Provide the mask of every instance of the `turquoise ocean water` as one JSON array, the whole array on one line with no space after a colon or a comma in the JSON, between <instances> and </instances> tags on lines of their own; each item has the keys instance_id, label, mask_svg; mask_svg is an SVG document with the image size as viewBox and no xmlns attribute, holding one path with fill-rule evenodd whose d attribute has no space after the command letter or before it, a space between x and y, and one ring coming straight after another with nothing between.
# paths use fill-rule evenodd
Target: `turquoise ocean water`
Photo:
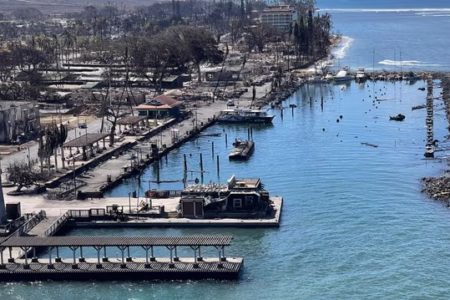
<instances>
[{"instance_id":1,"label":"turquoise ocean water","mask_svg":"<svg viewBox=\"0 0 450 300\"><path fill-rule=\"evenodd\" d=\"M204 181L224 182L232 174L243 177L261 177L267 189L274 195L281 195L285 198L281 227L277 229L206 228L202 229L167 229L75 230L71 235L147 235L232 234L235 240L227 255L244 256L245 264L241 280L236 282L207 281L167 282L113 282L103 283L45 282L0 284L0 299L175 299L447 299L450 292L450 210L439 203L431 201L421 193L420 177L441 174L444 170L446 152L438 152L438 159L432 161L423 159L426 133L425 110L410 111L412 106L425 103L426 93L417 89L426 85L423 81L412 85L381 82L364 87L354 84L347 86L304 86L284 103L285 108L291 103L297 104L296 110L285 109L282 117L277 109L273 126L254 128L255 152L248 162L230 163L226 157L234 137L246 137L248 128L240 126L213 126L207 132L221 132L228 135L229 144L225 145L224 137L203 137L188 143L171 153L161 164L161 178L169 180L182 178L182 156L187 153L189 169L199 169L199 153L203 153L206 172ZM341 63L358 66L372 63L372 55L357 47L373 48L374 40L364 41L363 34L351 23L368 12L334 12L336 28L355 40ZM430 50L445 54L447 47L432 50L425 46L413 50L417 55L407 56L406 46L400 45L405 59L447 66L446 59L425 59ZM445 1L370 1L386 8L404 7L408 4L415 7L445 6ZM438 140L445 141L447 122L441 101L436 101L435 135ZM321 7L361 8L363 1L318 1ZM110 196L123 196L138 188L138 182L131 180L111 191ZM148 189L148 180L154 179L156 169L149 167L142 177L142 190ZM216 174L215 161L211 153L211 144L214 140L215 154L221 157L220 177ZM407 116L404 122L391 122L388 117L401 112ZM384 32L385 39L394 39L395 29ZM420 32L415 40L427 40L431 34ZM371 27L381 26L373 11ZM422 17L433 19L446 25L446 17ZM180 188L175 183L158 188ZM361 144L365 142L378 145L375 149ZM375 95L383 101L373 103ZM320 103L322 96L324 100L323 112ZM344 14L353 14L351 18L345 18ZM441 92L436 86L435 96ZM442 142L444 149L449 143ZM335 122L342 115L342 121Z\"/></svg>"}]
</instances>

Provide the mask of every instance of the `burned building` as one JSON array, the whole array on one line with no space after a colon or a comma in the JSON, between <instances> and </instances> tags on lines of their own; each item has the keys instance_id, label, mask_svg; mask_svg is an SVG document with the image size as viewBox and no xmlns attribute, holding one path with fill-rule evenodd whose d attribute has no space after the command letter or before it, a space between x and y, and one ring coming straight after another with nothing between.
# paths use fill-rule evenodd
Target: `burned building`
<instances>
[{"instance_id":1,"label":"burned building","mask_svg":"<svg viewBox=\"0 0 450 300\"><path fill-rule=\"evenodd\" d=\"M40 128L40 115L38 106L31 102L9 101L0 101L0 143L8 144L21 143L34 138L38 135Z\"/></svg>"}]
</instances>

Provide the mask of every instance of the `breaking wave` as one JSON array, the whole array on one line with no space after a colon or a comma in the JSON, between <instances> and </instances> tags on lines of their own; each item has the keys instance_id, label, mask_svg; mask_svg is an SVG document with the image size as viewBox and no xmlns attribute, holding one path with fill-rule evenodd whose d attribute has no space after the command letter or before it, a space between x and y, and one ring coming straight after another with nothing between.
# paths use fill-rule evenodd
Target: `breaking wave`
<instances>
[{"instance_id":1,"label":"breaking wave","mask_svg":"<svg viewBox=\"0 0 450 300\"><path fill-rule=\"evenodd\" d=\"M332 50L332 56L336 59L343 59L346 55L354 40L353 38L347 36L343 36L341 39L340 43Z\"/></svg>"},{"instance_id":2,"label":"breaking wave","mask_svg":"<svg viewBox=\"0 0 450 300\"><path fill-rule=\"evenodd\" d=\"M385 13L402 13L406 12L421 13L433 13L437 14L446 13L450 13L450 8L326 8L322 9L318 9L321 11L334 12L347 12L354 13L369 12L378 13L376 12Z\"/></svg>"},{"instance_id":3,"label":"breaking wave","mask_svg":"<svg viewBox=\"0 0 450 300\"><path fill-rule=\"evenodd\" d=\"M430 64L415 60L405 60L401 61L395 60L385 60L378 62L378 64L390 66L400 66L421 67L437 67L440 65L436 64Z\"/></svg>"},{"instance_id":4,"label":"breaking wave","mask_svg":"<svg viewBox=\"0 0 450 300\"><path fill-rule=\"evenodd\" d=\"M442 12L438 12L434 11L432 12L417 12L414 14L418 16L431 17L450 17L450 11L448 12L446 11Z\"/></svg>"}]
</instances>

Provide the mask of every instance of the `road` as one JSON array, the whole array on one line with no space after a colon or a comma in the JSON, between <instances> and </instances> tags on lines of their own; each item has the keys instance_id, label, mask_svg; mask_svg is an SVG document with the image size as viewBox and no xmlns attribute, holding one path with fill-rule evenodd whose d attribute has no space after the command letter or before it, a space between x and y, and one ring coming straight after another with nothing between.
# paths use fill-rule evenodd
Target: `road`
<instances>
[{"instance_id":1,"label":"road","mask_svg":"<svg viewBox=\"0 0 450 300\"><path fill-rule=\"evenodd\" d=\"M21 162L28 161L28 154L30 154L30 161L38 160L38 145L39 147L38 141L34 141L28 144L29 146L20 151L7 155L1 155L1 166L3 173L9 165L15 162ZM67 141L74 139L76 135L79 136L86 133L95 133L100 132L101 126L101 119L95 119L88 124L86 129L80 129L76 128L69 130L68 134Z\"/></svg>"}]
</instances>

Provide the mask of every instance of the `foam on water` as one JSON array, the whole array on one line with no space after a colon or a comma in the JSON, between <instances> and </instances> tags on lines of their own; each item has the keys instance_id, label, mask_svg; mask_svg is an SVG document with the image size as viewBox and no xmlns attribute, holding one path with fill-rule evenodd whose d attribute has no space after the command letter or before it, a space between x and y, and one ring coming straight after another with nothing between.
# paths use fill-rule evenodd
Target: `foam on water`
<instances>
[{"instance_id":1,"label":"foam on water","mask_svg":"<svg viewBox=\"0 0 450 300\"><path fill-rule=\"evenodd\" d=\"M411 66L430 67L437 67L440 65L436 64L432 64L419 61L415 60L391 60L387 59L379 62L378 63L382 65L393 66Z\"/></svg>"},{"instance_id":2,"label":"foam on water","mask_svg":"<svg viewBox=\"0 0 450 300\"><path fill-rule=\"evenodd\" d=\"M354 41L354 39L350 37L346 36L343 36L341 39L340 43L332 50L332 54L334 58L339 59L343 59L347 54L347 53L351 46Z\"/></svg>"},{"instance_id":3,"label":"foam on water","mask_svg":"<svg viewBox=\"0 0 450 300\"><path fill-rule=\"evenodd\" d=\"M409 12L418 13L423 13L427 12L428 13L432 12L435 13L450 12L450 8L322 8L318 11L333 12L356 13L360 13L364 12L369 13L405 13Z\"/></svg>"}]
</instances>

